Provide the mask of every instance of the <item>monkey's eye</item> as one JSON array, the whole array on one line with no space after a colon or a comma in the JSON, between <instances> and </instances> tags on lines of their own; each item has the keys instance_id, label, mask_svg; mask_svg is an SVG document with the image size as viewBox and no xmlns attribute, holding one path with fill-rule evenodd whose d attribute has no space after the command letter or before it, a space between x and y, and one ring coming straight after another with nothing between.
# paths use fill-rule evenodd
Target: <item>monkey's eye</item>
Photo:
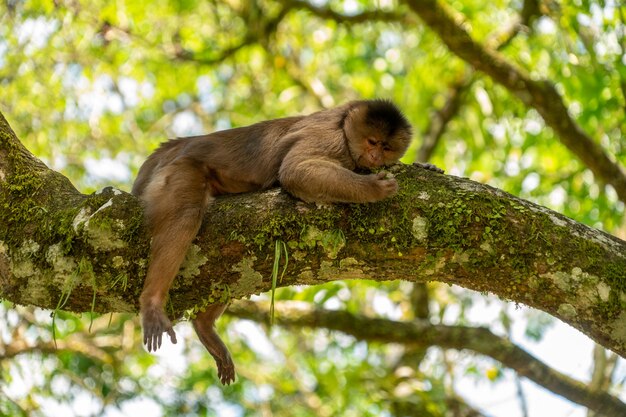
<instances>
[{"instance_id":1,"label":"monkey's eye","mask_svg":"<svg viewBox=\"0 0 626 417\"><path fill-rule=\"evenodd\" d=\"M376 140L372 138L368 138L367 141L369 145L373 146L377 146L378 144Z\"/></svg>"},{"instance_id":2,"label":"monkey's eye","mask_svg":"<svg viewBox=\"0 0 626 417\"><path fill-rule=\"evenodd\" d=\"M383 151L391 151L392 149L390 145L386 144L383 147Z\"/></svg>"}]
</instances>

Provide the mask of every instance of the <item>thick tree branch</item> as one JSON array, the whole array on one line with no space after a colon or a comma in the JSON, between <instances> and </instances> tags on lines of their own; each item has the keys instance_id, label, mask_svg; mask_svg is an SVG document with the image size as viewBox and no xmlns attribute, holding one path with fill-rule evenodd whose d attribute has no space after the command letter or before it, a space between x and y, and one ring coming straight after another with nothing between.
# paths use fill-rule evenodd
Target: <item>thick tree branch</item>
<instances>
[{"instance_id":1,"label":"thick tree branch","mask_svg":"<svg viewBox=\"0 0 626 417\"><path fill-rule=\"evenodd\" d=\"M287 9L301 9L306 10L319 17L325 19L334 20L343 23L363 23L375 21L391 22L396 21L400 21L404 19L405 15L396 11L373 10L360 12L355 14L345 14L339 13L327 6L316 6L307 1L295 0L286 0L281 3Z\"/></svg>"},{"instance_id":2,"label":"thick tree branch","mask_svg":"<svg viewBox=\"0 0 626 417\"><path fill-rule=\"evenodd\" d=\"M0 338L0 361L11 360L20 355L30 354L51 355L58 355L62 352L72 353L76 355L82 355L96 361L106 364L110 364L114 362L123 362L130 352L136 348L137 340L132 340L132 335L127 332L113 333L110 327L110 317L104 316L97 318L93 321L93 333L90 325L90 332L78 332L51 341L49 335L33 340L26 336L29 328L35 326L42 326L37 321L32 313L33 308L19 308L20 321L16 324L6 326L10 333L8 344Z\"/></svg>"},{"instance_id":3,"label":"thick tree branch","mask_svg":"<svg viewBox=\"0 0 626 417\"><path fill-rule=\"evenodd\" d=\"M604 392L597 392L590 389L580 382L551 368L507 339L498 336L485 328L458 326L434 325L426 321L402 322L356 315L343 311L333 311L310 307L308 303L290 302L276 303L275 322L285 327L302 327L323 328L340 331L351 335L360 340L405 344L409 346L425 347L436 346L453 349L467 349L491 357L545 388L568 399L573 402L587 407L603 415L619 417L626 414L626 405L617 398ZM249 301L239 301L229 307L229 314L254 321L269 323L270 314L268 305Z\"/></svg>"},{"instance_id":4,"label":"thick tree branch","mask_svg":"<svg viewBox=\"0 0 626 417\"><path fill-rule=\"evenodd\" d=\"M339 13L328 7L311 5L308 1L290 0L281 2L282 7L276 15L268 18L264 14L254 2L249 3L240 17L248 22L248 31L238 43L222 50L218 54L208 56L208 51L192 51L184 49L177 41L173 43L172 51L167 51L167 55L174 59L193 62L203 65L216 65L226 60L245 47L258 43L264 43L276 30L278 26L289 13L294 10L305 10L320 18L333 20L346 24L357 24L375 21L387 22L400 21L406 19L406 14L393 11L372 10L353 14L345 14ZM114 27L107 22L108 28L118 30L128 35L132 34L127 30Z\"/></svg>"},{"instance_id":5,"label":"thick tree branch","mask_svg":"<svg viewBox=\"0 0 626 417\"><path fill-rule=\"evenodd\" d=\"M507 61L504 56L493 50L482 46L474 40L463 26L463 17L440 0L407 0L411 8L438 35L451 51L478 70L483 72L505 87L526 104L536 109L548 125L555 131L562 143L584 163L600 181L612 185L621 201L626 202L626 171L606 154L600 145L591 138L571 117L561 97L552 83L545 80L535 80L525 71Z\"/></svg>"},{"instance_id":6,"label":"thick tree branch","mask_svg":"<svg viewBox=\"0 0 626 417\"><path fill-rule=\"evenodd\" d=\"M505 299L539 308L561 319L622 356L626 356L626 242L561 215L488 186L410 166L396 166L394 171L401 187L398 195L379 204L317 206L297 201L279 189L220 198L207 209L205 222L171 291L170 315L179 317L186 309L270 290L275 240L286 242L289 253L289 265L281 286L301 284L310 285L341 279L409 280L414 282L439 281L494 293ZM6 122L0 117L0 236L0 296L16 303L78 311L90 311L95 296L95 311L135 311L147 262L149 239L143 228L142 210L136 198L112 187L89 196L78 193L67 179L43 166L22 147Z\"/></svg>"},{"instance_id":7,"label":"thick tree branch","mask_svg":"<svg viewBox=\"0 0 626 417\"><path fill-rule=\"evenodd\" d=\"M429 117L429 123L425 131L421 145L417 153L417 161L421 162L425 162L429 161L448 124L459 112L463 103L463 98L465 94L471 87L476 78L474 71L468 68L464 68L457 76L456 80L449 87L444 105ZM487 42L490 48L497 50L505 47L522 29L522 26L517 20L504 29L492 34ZM525 5L528 3L532 4L534 1L528 1Z\"/></svg>"},{"instance_id":8,"label":"thick tree branch","mask_svg":"<svg viewBox=\"0 0 626 417\"><path fill-rule=\"evenodd\" d=\"M82 337L73 337L69 340L60 340L55 343L51 341L41 342L34 344L29 343L24 340L15 340L10 344L5 345L0 342L0 361L13 359L17 356L27 354L58 355L65 352L76 355L80 354L103 363L109 363L112 361L109 354L103 350L95 346L89 341L82 340ZM113 345L118 341L113 341Z\"/></svg>"},{"instance_id":9,"label":"thick tree branch","mask_svg":"<svg viewBox=\"0 0 626 417\"><path fill-rule=\"evenodd\" d=\"M417 161L421 162L425 162L429 161L433 154L450 121L457 115L461 107L464 93L472 84L474 78L471 73L462 76L449 87L444 105L431 115L428 125L423 136L422 142L416 156Z\"/></svg>"}]
</instances>

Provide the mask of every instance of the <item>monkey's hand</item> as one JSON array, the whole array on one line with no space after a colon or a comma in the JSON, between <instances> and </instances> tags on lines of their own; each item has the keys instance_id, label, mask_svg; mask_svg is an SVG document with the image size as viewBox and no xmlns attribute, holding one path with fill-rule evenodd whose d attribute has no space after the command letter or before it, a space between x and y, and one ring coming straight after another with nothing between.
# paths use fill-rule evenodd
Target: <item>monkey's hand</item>
<instances>
[{"instance_id":1,"label":"monkey's hand","mask_svg":"<svg viewBox=\"0 0 626 417\"><path fill-rule=\"evenodd\" d=\"M439 168L433 164L427 163L414 162L413 165L424 169L433 171L439 173L444 173L444 170L440 168Z\"/></svg>"},{"instance_id":2,"label":"monkey's hand","mask_svg":"<svg viewBox=\"0 0 626 417\"><path fill-rule=\"evenodd\" d=\"M162 343L162 335L166 331L170 338L172 343L176 344L177 342L176 336L171 323L161 308L154 306L150 306L141 310L143 334L143 341L148 351L153 352L160 348Z\"/></svg>"},{"instance_id":3,"label":"monkey's hand","mask_svg":"<svg viewBox=\"0 0 626 417\"><path fill-rule=\"evenodd\" d=\"M375 174L371 174L370 177L372 180L372 184L376 190L375 196L378 197L373 201L378 201L396 194L398 190L398 184L396 180L393 175L384 171L382 171Z\"/></svg>"}]
</instances>

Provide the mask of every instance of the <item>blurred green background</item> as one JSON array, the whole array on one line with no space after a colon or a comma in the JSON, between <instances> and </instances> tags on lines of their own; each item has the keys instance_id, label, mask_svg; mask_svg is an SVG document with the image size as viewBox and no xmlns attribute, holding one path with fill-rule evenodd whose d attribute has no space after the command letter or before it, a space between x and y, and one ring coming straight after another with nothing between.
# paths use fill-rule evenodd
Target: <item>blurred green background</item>
<instances>
[{"instance_id":1,"label":"blurred green background","mask_svg":"<svg viewBox=\"0 0 626 417\"><path fill-rule=\"evenodd\" d=\"M569 151L538 114L508 91L455 56L404 2L389 0L367 1L162 0L152 1L34 1L4 0L0 6L0 109L27 148L51 167L63 173L85 194L111 184L128 191L143 159L167 138L200 134L284 116L309 113L354 99L382 97L394 100L415 127L414 142L403 161L429 160L454 175L465 176L557 210L576 220L625 238L624 206L613 189L596 180L592 172ZM218 387L213 362L193 337L155 357L140 349L139 327L131 315L100 316L89 333L89 318L62 313L58 319L59 351L51 343L50 312L4 304L0 314L0 415L23 416L176 415L203 416L453 416L486 415L529 416L585 416L587 411L537 388L490 358L432 347L425 352L397 345L369 344L323 330L267 328L251 322L224 318L219 325L239 368L239 382L228 388ZM446 2L464 17L463 26L481 45L499 49L507 61L528 72L531 78L553 82L576 123L620 165L626 164L626 7L619 1L465 1ZM307 301L322 306L402 320L424 318L436 323L486 326L587 382L603 357L607 374L600 389L621 394L626 371L620 360L598 349L592 358L593 343L543 314L450 286L340 282L313 288L294 288L278 291L277 298ZM192 336L185 322L176 327L181 336Z\"/></svg>"}]
</instances>

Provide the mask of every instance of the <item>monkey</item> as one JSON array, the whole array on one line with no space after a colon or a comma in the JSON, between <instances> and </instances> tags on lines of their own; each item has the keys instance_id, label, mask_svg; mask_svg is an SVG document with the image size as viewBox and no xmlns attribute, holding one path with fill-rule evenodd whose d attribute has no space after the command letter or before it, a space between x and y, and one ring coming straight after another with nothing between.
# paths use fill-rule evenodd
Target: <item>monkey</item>
<instances>
[{"instance_id":1,"label":"monkey","mask_svg":"<svg viewBox=\"0 0 626 417\"><path fill-rule=\"evenodd\" d=\"M412 128L406 117L390 100L376 99L352 101L340 106L311 114L264 121L249 126L214 132L207 135L169 140L148 157L140 169L131 191L143 204L146 223L152 237L147 274L139 301L144 343L149 353L161 347L163 333L167 333L172 343L176 343L176 335L164 307L170 287L201 224L205 210L217 196L265 189L278 185L294 196L306 202L323 203L373 203L394 195L398 190L397 181L385 172L356 173L362 170L368 171L395 163L402 157L411 142ZM234 363L227 348L213 326L227 306L223 304L210 305L191 320L197 336L216 362L219 379L224 386L235 380Z\"/></svg>"}]
</instances>

